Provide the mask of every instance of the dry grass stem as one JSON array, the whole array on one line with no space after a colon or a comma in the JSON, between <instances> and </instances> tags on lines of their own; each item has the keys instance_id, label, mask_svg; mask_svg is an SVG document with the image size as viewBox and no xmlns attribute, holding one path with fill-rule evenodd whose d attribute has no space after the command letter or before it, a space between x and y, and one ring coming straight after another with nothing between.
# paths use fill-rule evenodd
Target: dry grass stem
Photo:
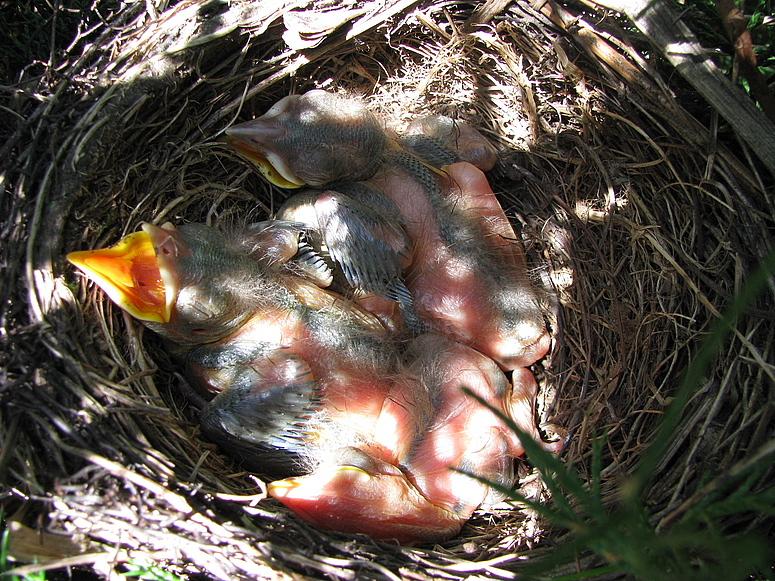
<instances>
[{"instance_id":1,"label":"dry grass stem","mask_svg":"<svg viewBox=\"0 0 775 581\"><path fill-rule=\"evenodd\" d=\"M151 0L125 4L119 12L97 3L103 18L53 61L28 67L13 87L0 87L0 216L0 421L0 493L8 511L31 502L29 525L82 540L85 553L18 570L19 574L54 566L87 565L106 576L129 560L150 562L180 576L204 574L217 579L510 579L523 561L542 555L562 536L530 511L510 504L477 513L458 538L432 548L402 548L347 535L323 533L301 522L265 494L264 488L202 437L173 367L154 336L121 312L63 261L67 251L110 245L143 222L204 222L222 228L267 218L289 194L268 184L216 142L228 124L259 115L285 94L318 87L359 93L397 129L422 113L439 112L473 123L497 143L503 161L488 177L526 244L535 279L556 291L556 341L550 360L535 369L540 381L539 414L549 433L569 436L563 458L589 479L591 439L606 433L601 492L611 506L622 480L633 471L698 344L754 267L773 246L772 184L701 102L691 102L660 65L644 57L637 35L603 12L558 7L551 2L512 2L494 16L459 3L388 0L348 11L323 1L205 3L183 0L170 7ZM645 499L658 519L667 525L700 499L725 468L739 469L773 443L775 288L771 286L738 321L686 411ZM547 496L533 469L520 466L520 490L534 499ZM302 10L325 10L324 30L307 30ZM756 514L727 524L731 530L751 530L768 517ZM773 479L772 468L751 485L755 490ZM582 555L578 568L595 563Z\"/></svg>"}]
</instances>

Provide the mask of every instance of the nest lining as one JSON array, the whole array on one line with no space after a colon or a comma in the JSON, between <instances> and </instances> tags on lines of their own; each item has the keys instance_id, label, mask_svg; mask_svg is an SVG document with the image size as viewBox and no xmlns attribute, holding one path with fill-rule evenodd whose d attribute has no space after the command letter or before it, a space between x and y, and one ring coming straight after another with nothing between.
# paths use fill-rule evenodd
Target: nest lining
<instances>
[{"instance_id":1,"label":"nest lining","mask_svg":"<svg viewBox=\"0 0 775 581\"><path fill-rule=\"evenodd\" d=\"M531 511L504 506L476 515L458 538L433 548L407 549L312 529L261 495L261 485L203 439L158 341L62 263L66 251L110 245L143 222L198 221L224 228L270 216L288 194L270 186L214 140L229 123L258 116L283 95L316 87L360 93L397 128L419 113L440 112L471 122L500 145L503 164L488 176L508 215L522 233L536 278L557 289L563 329L550 359L537 367L540 418L570 437L564 457L589 479L590 439L607 431L602 490L606 502L614 504L621 479L633 471L703 334L770 246L774 212L755 166L716 142L717 137L685 111L611 18L584 18L568 29L525 3L513 3L488 23L477 24L471 9L454 3L389 4L392 10L355 12L347 26L337 28L337 11L321 2L201 4L183 1L158 14L134 4L105 18L106 23L82 34L60 64L37 77L23 77L8 103L11 132L6 136L2 287L3 369L0 475L5 481L4 501L12 511L31 498L50 531L71 533L92 557L82 562L107 575L118 563L141 555L177 574L205 573L216 578L437 578L509 576L521 559L546 553L541 539L559 540L563 532L547 530ZM772 297L767 294L740 320L690 404L647 496L657 520L673 517L701 479L735 462L773 436ZM615 65L584 52L579 29L599 35L624 61ZM329 28L308 30L287 14L324 11ZM536 474L522 464L520 490L534 497L547 496ZM764 514L726 524L746 530L763 524Z\"/></svg>"}]
</instances>

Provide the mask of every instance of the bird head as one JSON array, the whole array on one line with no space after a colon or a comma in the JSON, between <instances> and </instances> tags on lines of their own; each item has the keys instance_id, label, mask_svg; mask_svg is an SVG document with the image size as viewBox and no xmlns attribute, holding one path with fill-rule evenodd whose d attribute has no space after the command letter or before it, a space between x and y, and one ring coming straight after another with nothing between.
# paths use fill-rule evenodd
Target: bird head
<instances>
[{"instance_id":1,"label":"bird head","mask_svg":"<svg viewBox=\"0 0 775 581\"><path fill-rule=\"evenodd\" d=\"M230 249L220 232L200 224L188 224L177 228L168 223L161 226L144 223L141 231L126 236L112 247L69 253L66 258L98 285L114 303L164 337L181 344L196 344L217 341L237 328L251 313L250 304L262 280L259 262Z\"/></svg>"},{"instance_id":2,"label":"bird head","mask_svg":"<svg viewBox=\"0 0 775 581\"><path fill-rule=\"evenodd\" d=\"M302 95L289 95L280 100L259 118L226 129L225 144L254 165L273 183L281 187L293 188L305 185L319 187L336 182L366 180L377 171L381 154L388 145L389 140L378 119L369 111L361 100L314 89Z\"/></svg>"}]
</instances>

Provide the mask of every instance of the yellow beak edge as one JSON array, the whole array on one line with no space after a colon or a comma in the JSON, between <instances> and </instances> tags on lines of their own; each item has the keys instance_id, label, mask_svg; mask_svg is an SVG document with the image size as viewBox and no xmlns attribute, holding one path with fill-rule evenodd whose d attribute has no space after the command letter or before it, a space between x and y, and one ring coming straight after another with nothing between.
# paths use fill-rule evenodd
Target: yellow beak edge
<instances>
[{"instance_id":1,"label":"yellow beak edge","mask_svg":"<svg viewBox=\"0 0 775 581\"><path fill-rule=\"evenodd\" d=\"M66 258L92 280L120 307L141 321L169 323L171 308L166 302L165 287L152 241L146 232L140 231L127 236L111 247L96 250L78 251L69 253Z\"/></svg>"}]
</instances>

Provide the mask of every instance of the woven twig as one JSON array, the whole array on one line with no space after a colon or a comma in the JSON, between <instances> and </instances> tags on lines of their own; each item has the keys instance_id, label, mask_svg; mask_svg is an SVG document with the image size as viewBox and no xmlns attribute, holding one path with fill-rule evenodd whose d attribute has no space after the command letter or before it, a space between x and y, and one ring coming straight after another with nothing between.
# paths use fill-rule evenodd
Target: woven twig
<instances>
[{"instance_id":1,"label":"woven twig","mask_svg":"<svg viewBox=\"0 0 775 581\"><path fill-rule=\"evenodd\" d=\"M264 183L249 167L216 143L228 124L256 116L282 96L316 87L359 93L396 128L422 112L442 112L472 122L500 146L503 162L488 177L525 241L535 278L557 290L561 329L549 363L538 366L540 419L570 439L563 457L588 478L590 439L607 432L602 488L606 503L613 504L622 479L633 470L700 339L771 244L774 210L755 167L717 127L714 115L699 104L689 112L616 21L543 3L540 11L518 1L482 24L458 3L396 2L345 14L324 2L242 2L224 4L183 1L157 14L151 2L131 3L76 40L60 60L2 90L2 228L0 234L1 415L3 499L11 513L29 499L28 523L77 538L85 553L48 565L85 564L106 575L128 560L148 561L180 575L204 572L215 578L453 579L467 577L510 579L521 561L547 554L543 540L562 538L528 510L507 506L476 514L458 538L433 548L400 548L359 537L323 533L304 524L273 501L261 499L261 485L200 436L172 365L153 338L63 262L66 251L109 245L144 221L199 221L221 227L267 218L288 194ZM739 322L690 405L647 495L656 520L676 519L704 476L741 461L773 438L772 287ZM534 498L545 495L538 476L523 464L519 487ZM300 9L325 12L323 30L303 30ZM765 515L753 515L737 528L758 527Z\"/></svg>"}]
</instances>

